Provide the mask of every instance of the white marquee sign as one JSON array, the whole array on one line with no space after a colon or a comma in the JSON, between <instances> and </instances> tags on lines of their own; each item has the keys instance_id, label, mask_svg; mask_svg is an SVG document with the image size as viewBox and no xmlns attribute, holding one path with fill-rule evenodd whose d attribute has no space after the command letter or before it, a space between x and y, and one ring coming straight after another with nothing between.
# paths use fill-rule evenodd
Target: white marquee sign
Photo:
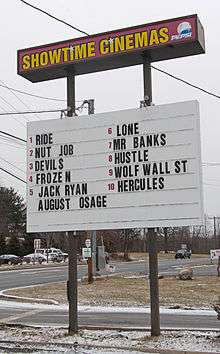
<instances>
[{"instance_id":1,"label":"white marquee sign","mask_svg":"<svg viewBox=\"0 0 220 354\"><path fill-rule=\"evenodd\" d=\"M27 152L28 156L27 179L27 232L35 232L128 228L177 226L201 224L203 220L202 195L199 113L198 103L194 101L185 102L165 105L85 116L28 123L28 141Z\"/></svg>"}]
</instances>

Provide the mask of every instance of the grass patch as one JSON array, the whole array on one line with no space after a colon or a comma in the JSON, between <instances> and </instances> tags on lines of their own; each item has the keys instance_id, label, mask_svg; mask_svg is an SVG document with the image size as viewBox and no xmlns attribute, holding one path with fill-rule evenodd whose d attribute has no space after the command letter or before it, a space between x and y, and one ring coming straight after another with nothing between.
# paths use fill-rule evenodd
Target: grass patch
<instances>
[{"instance_id":1,"label":"grass patch","mask_svg":"<svg viewBox=\"0 0 220 354\"><path fill-rule=\"evenodd\" d=\"M123 276L113 276L115 277L102 278L96 281L92 284L85 284L79 283L78 287L79 299L79 304L84 305L121 306L142 306L149 305L150 301L149 290L149 281L143 278L131 278ZM177 305L181 307L210 307L220 295L220 280L215 276L199 276L190 281L181 281L173 277L159 280L160 292L160 304L163 306L170 306ZM66 294L66 282L62 282L13 290L8 291L7 294L27 297L47 299L52 299L57 301L62 304L67 303Z\"/></svg>"}]
</instances>

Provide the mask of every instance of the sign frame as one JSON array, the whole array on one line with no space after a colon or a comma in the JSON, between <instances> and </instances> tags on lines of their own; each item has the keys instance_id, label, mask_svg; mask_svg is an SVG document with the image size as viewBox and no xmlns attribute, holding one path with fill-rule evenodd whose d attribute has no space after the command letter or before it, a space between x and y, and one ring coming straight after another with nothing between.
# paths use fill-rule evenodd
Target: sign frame
<instances>
[{"instance_id":1,"label":"sign frame","mask_svg":"<svg viewBox=\"0 0 220 354\"><path fill-rule=\"evenodd\" d=\"M74 163L67 159L66 170L73 166L74 179L67 183L80 182L89 186L83 186L85 193L89 196L106 194L111 202L106 209L100 206L94 210L80 206L86 199L82 195L78 199L72 195L70 203L74 203L69 210L55 213L52 209L42 209L43 199L50 199L43 195L46 189L41 181L42 171L32 171L33 166L40 166L40 160L36 159L37 163L29 156L30 150L30 145L28 145L28 175L33 175L32 182L27 184L28 200L27 214L28 218L27 227L28 232L43 232L73 230L116 229L126 228L159 227L198 225L203 224L203 211L201 157L199 113L198 103L194 100L139 109L127 110L94 115L90 117L82 117L78 120L55 120L51 128L52 120L28 123L29 129L28 137L32 136L33 140L43 132L53 131L56 137L54 156L58 153L60 146L67 142L66 131L74 146L74 140L79 155L73 156ZM170 172L168 166L166 174L169 179L167 192L163 188L150 186L141 193L135 189L136 198L131 190L114 190L109 189L109 183L114 182L119 185L118 181L129 181L123 176L109 176L109 168L114 170L116 165L121 162L110 162L109 156L121 156L116 146L116 152L108 150L108 141L114 141L113 130L121 129L125 122L136 122L141 121L142 129L153 129L151 135L161 133L168 123L170 127L167 134L168 144L163 151L163 146L149 148L147 164L154 161L152 165L157 169L161 166L168 165L167 159L171 161ZM186 175L174 171L174 161L182 158L189 159L189 172L187 167ZM150 181L155 176L166 173L164 171L148 172L144 175L141 161L140 164L140 177ZM139 157L147 150L127 146L128 151L136 151ZM65 189L65 182L61 181L59 192ZM135 166L134 160L130 165L129 171ZM134 139L128 137L130 144L134 143ZM83 172L83 182L78 180ZM31 145L31 151L37 147ZM109 123L113 127L109 131ZM63 138L59 137L59 129ZM49 164L55 167L55 161L53 157L54 164ZM141 133L136 137L142 137ZM36 190L33 191L32 184ZM46 166L43 159L43 166ZM129 123L134 125L139 123ZM106 136L102 134L106 131Z\"/></svg>"},{"instance_id":2,"label":"sign frame","mask_svg":"<svg viewBox=\"0 0 220 354\"><path fill-rule=\"evenodd\" d=\"M17 51L17 73L32 82L37 82L54 79L62 78L67 76L67 71L72 71L75 75L79 75L108 70L126 67L134 65L143 64L145 57L149 58L150 62L165 60L204 53L205 49L204 31L197 14L159 21L141 25L104 32L88 36L80 37L58 42L27 48L21 49ZM132 36L136 33L147 33L156 29L159 31L166 25L171 32L169 35L169 40L164 39L168 34L164 32L159 43L157 36L150 46L148 37L144 39L141 37L132 44ZM181 24L191 23L192 27L192 36L188 37L183 33L183 37L173 30L170 30L175 23L176 28L178 23ZM127 35L125 44L117 44L117 49L110 46L109 52L105 53L107 46L107 41L122 37ZM77 49L77 58L76 55L76 47L86 45L86 49ZM101 41L105 41L103 45L105 49L101 51L100 46ZM171 40L172 36L177 39ZM74 54L71 54L71 47ZM62 51L58 52L61 47Z\"/></svg>"}]
</instances>

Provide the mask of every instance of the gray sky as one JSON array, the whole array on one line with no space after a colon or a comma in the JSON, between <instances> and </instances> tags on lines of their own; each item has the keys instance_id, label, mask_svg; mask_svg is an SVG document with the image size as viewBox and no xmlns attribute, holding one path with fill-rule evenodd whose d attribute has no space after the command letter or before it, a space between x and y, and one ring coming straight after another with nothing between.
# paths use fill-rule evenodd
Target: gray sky
<instances>
[{"instance_id":1,"label":"gray sky","mask_svg":"<svg viewBox=\"0 0 220 354\"><path fill-rule=\"evenodd\" d=\"M98 0L82 0L78 2L70 0L29 0L32 4L40 7L79 28L91 34L166 19L197 13L205 29L206 45L206 54L155 63L155 66L218 94L220 94L219 65L220 46L219 42L220 34L219 18L220 4L219 0L187 0L180 2L172 0L152 2L144 0L129 1L125 0L111 0L110 2ZM73 30L26 6L18 0L0 1L1 25L0 37L1 45L1 53L0 57L1 69L0 84L4 83L18 89L41 95L60 98L65 98L66 92L66 81L62 79L33 84L25 79L17 75L17 49L54 42L81 36L79 32ZM95 112L100 112L138 107L143 94L142 69L141 65L134 67L76 77L76 90L77 100L88 98L95 98ZM160 104L196 99L200 102L202 147L202 162L220 162L220 140L219 136L220 126L219 118L220 100L202 93L153 70L153 103ZM0 87L0 112L18 110L37 109L64 108L66 103L48 101L19 95L20 101L8 90ZM219 176L220 170L220 166L207 166L203 167L204 199L205 211L210 215L220 215L220 183ZM25 168L25 149L20 145L0 139L0 166L25 178ZM27 116L16 116L1 117L1 130L26 138L26 120L37 120L39 116ZM12 186L25 196L25 185L0 171L0 185ZM43 114L40 119L59 118L59 114ZM10 161L12 165L7 164L3 159Z\"/></svg>"}]
</instances>

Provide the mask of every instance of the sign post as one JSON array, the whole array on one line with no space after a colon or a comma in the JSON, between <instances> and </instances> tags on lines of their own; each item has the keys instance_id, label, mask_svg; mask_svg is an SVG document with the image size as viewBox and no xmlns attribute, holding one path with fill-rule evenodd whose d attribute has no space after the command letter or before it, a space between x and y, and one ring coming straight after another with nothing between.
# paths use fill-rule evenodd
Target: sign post
<instances>
[{"instance_id":1,"label":"sign post","mask_svg":"<svg viewBox=\"0 0 220 354\"><path fill-rule=\"evenodd\" d=\"M84 247L83 250L83 255L84 259L85 257L87 258L88 272L88 283L90 284L92 283L94 279L93 278L93 251L92 253L93 247L92 249L93 243L93 238L92 238L94 231L91 231L90 234L91 234L91 238L85 240L85 246L86 244L87 252L86 250ZM86 256L86 251L87 253L87 255Z\"/></svg>"},{"instance_id":2,"label":"sign post","mask_svg":"<svg viewBox=\"0 0 220 354\"><path fill-rule=\"evenodd\" d=\"M158 266L157 243L156 234L154 228L149 228L148 231L149 239L148 237L149 243L149 271L150 293L151 317L151 336L160 336L160 325L159 302L159 295L158 272ZM147 58L144 58L143 69L144 93L144 102L146 106L150 106L152 103L152 80L150 62Z\"/></svg>"},{"instance_id":3,"label":"sign post","mask_svg":"<svg viewBox=\"0 0 220 354\"><path fill-rule=\"evenodd\" d=\"M92 263L90 267L91 271L91 273L88 278L89 279L91 279L91 283L93 279L93 275L97 274L96 273L96 239L97 235L96 230L92 230L90 233L91 245L92 252L91 257L91 263ZM94 99L90 99L89 101L88 99L88 114L91 115L95 113L94 104ZM90 263L89 261L88 265Z\"/></svg>"},{"instance_id":4,"label":"sign post","mask_svg":"<svg viewBox=\"0 0 220 354\"><path fill-rule=\"evenodd\" d=\"M69 247L68 258L69 262L68 267L68 290L69 312L69 333L70 335L78 332L78 308L77 304L78 300L77 265L77 238L76 231L68 232L68 241ZM66 115L69 117L73 117L75 114L75 77L73 72L67 72L67 107L70 108Z\"/></svg>"}]
</instances>

